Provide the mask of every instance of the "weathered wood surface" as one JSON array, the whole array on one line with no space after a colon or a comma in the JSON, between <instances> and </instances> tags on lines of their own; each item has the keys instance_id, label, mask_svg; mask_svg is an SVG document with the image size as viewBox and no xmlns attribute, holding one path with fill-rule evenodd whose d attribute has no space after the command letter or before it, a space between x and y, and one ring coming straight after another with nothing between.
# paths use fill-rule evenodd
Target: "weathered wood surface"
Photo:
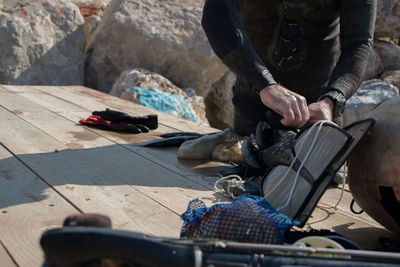
<instances>
[{"instance_id":1,"label":"weathered wood surface","mask_svg":"<svg viewBox=\"0 0 400 267\"><path fill-rule=\"evenodd\" d=\"M14 262L22 266L38 266L43 258L38 241L43 231L52 227L59 226L67 215L79 212L96 212L111 216L114 228L134 231L160 236L178 237L181 225L180 214L184 212L189 201L195 198L202 199L209 205L229 200L214 191L213 185L217 178L216 174L222 163L178 160L176 156L176 148L164 148L160 149L139 147L134 144L158 138L161 133L181 131L194 131L202 133L216 132L214 128L206 127L160 112L81 86L56 87L52 86L10 86L0 85L0 184L0 246L1 266L13 266ZM352 195L346 190L337 211L324 207L336 203L340 195L340 189L330 189L324 196L309 222L309 226L316 229L331 229L348 236L366 248L375 248L378 236L392 236L367 215L355 216L347 209ZM91 115L93 111L108 108L123 111L133 115L157 114L159 118L159 128L146 134L124 134L99 130L78 125L78 121Z\"/></svg>"},{"instance_id":2,"label":"weathered wood surface","mask_svg":"<svg viewBox=\"0 0 400 267\"><path fill-rule=\"evenodd\" d=\"M60 226L61 218L73 213L79 212L59 194L19 161L2 146L0 147L0 239L9 252L18 264L24 266L40 266L42 253L39 247L39 240L40 236L43 231L52 227Z\"/></svg>"},{"instance_id":3,"label":"weathered wood surface","mask_svg":"<svg viewBox=\"0 0 400 267\"><path fill-rule=\"evenodd\" d=\"M18 266L15 263L15 262L10 256L3 245L0 242L0 262L2 266L7 267L13 267Z\"/></svg>"}]
</instances>

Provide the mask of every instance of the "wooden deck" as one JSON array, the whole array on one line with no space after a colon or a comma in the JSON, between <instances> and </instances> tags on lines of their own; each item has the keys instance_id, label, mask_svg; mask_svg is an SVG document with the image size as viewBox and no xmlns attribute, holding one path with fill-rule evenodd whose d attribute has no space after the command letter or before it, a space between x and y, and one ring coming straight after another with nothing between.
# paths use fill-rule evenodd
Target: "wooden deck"
<instances>
[{"instance_id":1,"label":"wooden deck","mask_svg":"<svg viewBox=\"0 0 400 267\"><path fill-rule=\"evenodd\" d=\"M9 86L1 85L0 93L0 266L41 266L42 254L38 241L43 231L60 225L65 217L74 213L102 213L112 218L114 228L135 231L158 236L178 237L181 226L180 214L185 211L190 200L200 198L210 205L228 200L214 191L213 185L216 180L218 168L222 163L214 162L182 161L177 159L175 148L160 149L136 147L132 144L156 138L158 134L177 131L216 132L214 128L200 127L193 123L81 86L60 87L46 86ZM367 249L376 248L378 236L394 237L366 215L358 216L352 215L348 209L351 196L346 188L338 211L321 207L316 209L308 225L316 229L331 229L343 234ZM159 114L159 128L146 134L122 134L88 128L77 124L78 120L90 117L92 110L118 109L133 115ZM321 205L331 205L336 203L340 195L340 189L333 188L328 190L321 201Z\"/></svg>"}]
</instances>

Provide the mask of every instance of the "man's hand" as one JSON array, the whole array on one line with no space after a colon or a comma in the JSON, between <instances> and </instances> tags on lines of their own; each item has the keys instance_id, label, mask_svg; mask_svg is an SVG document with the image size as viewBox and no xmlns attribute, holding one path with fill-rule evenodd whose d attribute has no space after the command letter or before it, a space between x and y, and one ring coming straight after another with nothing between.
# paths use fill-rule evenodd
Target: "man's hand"
<instances>
[{"instance_id":1,"label":"man's hand","mask_svg":"<svg viewBox=\"0 0 400 267\"><path fill-rule=\"evenodd\" d=\"M264 105L268 107L279 114L284 118L281 121L281 123L286 126L292 126L300 128L309 121L310 117L309 110L307 106L306 99L302 96L289 90L282 86L278 84L274 84L266 87L260 91L259 95Z\"/></svg>"},{"instance_id":2,"label":"man's hand","mask_svg":"<svg viewBox=\"0 0 400 267\"><path fill-rule=\"evenodd\" d=\"M332 100L326 97L321 100L317 102L315 102L309 105L308 108L310 115L310 122L315 122L321 120L327 120L332 121L334 104L333 104Z\"/></svg>"}]
</instances>

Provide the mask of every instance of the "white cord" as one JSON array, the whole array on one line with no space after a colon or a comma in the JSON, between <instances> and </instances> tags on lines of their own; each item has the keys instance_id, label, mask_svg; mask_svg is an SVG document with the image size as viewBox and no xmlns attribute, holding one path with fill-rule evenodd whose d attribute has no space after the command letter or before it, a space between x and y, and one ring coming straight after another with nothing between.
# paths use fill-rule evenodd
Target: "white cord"
<instances>
[{"instance_id":1,"label":"white cord","mask_svg":"<svg viewBox=\"0 0 400 267\"><path fill-rule=\"evenodd\" d=\"M347 177L347 162L345 162L343 166L343 175L342 182L341 193L337 203L333 206L334 205L326 205L318 204L317 207L321 208L330 209L334 209L335 211L337 210L340 203L343 197L344 193L345 185Z\"/></svg>"},{"instance_id":2,"label":"white cord","mask_svg":"<svg viewBox=\"0 0 400 267\"><path fill-rule=\"evenodd\" d=\"M267 198L271 193L275 191L276 188L280 186L283 181L285 180L296 161L298 157L297 153L295 156L295 157L291 163L285 174L284 174L282 179L277 183L275 185L269 192L267 195L264 195L264 198ZM301 151L302 150L305 143L304 138L302 143L301 143L299 151ZM310 135L311 130L307 132L307 135ZM315 123L311 128L315 127Z\"/></svg>"},{"instance_id":3,"label":"white cord","mask_svg":"<svg viewBox=\"0 0 400 267\"><path fill-rule=\"evenodd\" d=\"M288 198L287 199L286 203L282 206L276 209L279 211L285 208L289 205L291 199L292 199L295 188L295 187L297 184L298 178L301 170L311 154L312 150L314 149L315 143L323 125L328 121L319 121L312 126L309 132L309 134L312 130L314 126L318 125L317 133L315 135L311 145L308 151L297 172ZM297 154L295 158L293 161L295 161L297 157Z\"/></svg>"},{"instance_id":4,"label":"white cord","mask_svg":"<svg viewBox=\"0 0 400 267\"><path fill-rule=\"evenodd\" d=\"M214 185L214 189L218 192L221 192L227 195L233 199L237 199L239 197L236 197L233 193L231 189L234 188L238 188L244 190L243 182L242 178L238 175L234 174L230 174L232 175L229 175L222 177L216 181ZM226 191L222 189L218 188L219 183L220 183L225 180L229 180L228 183Z\"/></svg>"}]
</instances>

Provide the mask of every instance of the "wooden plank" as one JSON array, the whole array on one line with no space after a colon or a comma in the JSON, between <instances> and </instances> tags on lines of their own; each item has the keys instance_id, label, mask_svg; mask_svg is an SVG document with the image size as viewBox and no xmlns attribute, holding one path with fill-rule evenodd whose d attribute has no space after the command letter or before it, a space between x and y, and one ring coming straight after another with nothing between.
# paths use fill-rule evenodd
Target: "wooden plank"
<instances>
[{"instance_id":1,"label":"wooden plank","mask_svg":"<svg viewBox=\"0 0 400 267\"><path fill-rule=\"evenodd\" d=\"M187 131L188 129L192 129L192 131L196 131L200 133L208 133L218 131L220 130L209 126L207 126L187 120L162 112L140 105L138 105L130 101L113 96L97 90L90 89L89 94L97 99L101 99L108 104L124 110L131 110L137 112L142 115L149 114L149 112L156 112L159 116L161 121L166 123L169 126L182 131ZM72 90L77 93L85 95L88 93L88 88L83 86L69 86L64 88L68 88L68 90Z\"/></svg>"},{"instance_id":2,"label":"wooden plank","mask_svg":"<svg viewBox=\"0 0 400 267\"><path fill-rule=\"evenodd\" d=\"M71 125L71 129L77 129L79 130L67 131L65 126L66 121L61 120L56 114L40 107L30 102L30 98L37 99L43 97L36 97L32 94L26 95L29 99L23 97L19 97L11 93L5 92L0 90L0 95L2 98L0 104L10 110L14 110L18 111L20 117L36 126L65 144L68 148L86 148L110 145L115 144L110 141L95 134L84 127L78 126L74 128L71 123L66 125ZM204 185L213 190L213 184L206 182L202 185ZM189 172L190 168L186 168L186 173L177 172L181 174L193 174L193 172ZM169 169L178 170L173 168L173 164L169 163L168 165ZM149 156L147 153L147 159L151 159L154 155L150 154ZM172 155L165 155L165 158L170 158ZM53 103L53 101L44 101L47 103ZM102 131L105 135L110 132ZM23 108L24 112L19 111ZM174 157L176 162L176 154Z\"/></svg>"},{"instance_id":3,"label":"wooden plank","mask_svg":"<svg viewBox=\"0 0 400 267\"><path fill-rule=\"evenodd\" d=\"M148 134L123 134L110 131L97 130L92 128L89 129L108 139L120 144L125 144L124 147L129 150L168 169L186 177L213 190L218 170L219 167L227 164L210 161L210 162L206 164L202 161L184 160L177 160L176 148L145 148L128 145L132 143L143 142L158 138L160 137L154 136L160 132L152 131ZM76 122L89 114L86 110L77 106L48 94L32 92L24 93L18 93L18 94L41 106L70 120ZM164 133L173 130L164 126ZM82 137L82 133L74 133L77 134ZM71 112L67 110L72 110Z\"/></svg>"},{"instance_id":4,"label":"wooden plank","mask_svg":"<svg viewBox=\"0 0 400 267\"><path fill-rule=\"evenodd\" d=\"M20 89L21 88L10 86L4 86L9 90L22 93L31 100L63 116L76 121L82 118L86 118L90 113L84 114L77 116L76 105L71 103L79 103L87 111L96 109L102 110L109 106L103 104L112 102L118 108L123 105L124 111L135 115L138 109L143 109L145 113L137 114L142 115L151 113L153 110L147 108L125 100L118 98L84 87L69 87L63 88L46 86L44 87L32 87ZM169 154L161 153L150 149L136 148L127 146L127 148L146 158L156 158L167 168L188 176L193 174L192 170L201 170L200 174L210 175L209 171L202 168L196 168L197 166L193 165L193 161L186 164L177 164L176 156L172 162ZM160 118L160 128L156 131L150 131L151 135L127 135L110 132L96 131L98 133L106 137L115 142L127 144L131 143L144 142L153 139L157 139L154 135L160 132L164 133L173 131L174 129L163 126L162 122L164 117L174 125L178 118L167 114L161 113ZM189 124L189 126L179 124L180 130L185 131L194 131L191 127L198 126L191 122L180 119L178 120ZM55 97L51 98L46 93L50 93L57 97L61 97L70 102L60 101ZM211 128L207 128L206 132L217 131L217 129ZM202 176L194 175L194 179L198 180L202 179ZM92 97L88 97L89 94L101 99L101 101L97 100ZM60 107L66 107L68 111L62 112ZM215 163L211 163L213 171L216 174L214 167ZM36 95L40 90L45 95ZM209 180L203 183L209 187ZM205 127L200 127L201 131L205 131ZM79 94L69 92L71 90Z\"/></svg>"},{"instance_id":5,"label":"wooden plank","mask_svg":"<svg viewBox=\"0 0 400 267\"><path fill-rule=\"evenodd\" d=\"M1 87L15 93L22 92L27 92L38 93L42 91L36 89L32 86L22 85L14 86L16 85L0 85L0 87Z\"/></svg>"},{"instance_id":6,"label":"wooden plank","mask_svg":"<svg viewBox=\"0 0 400 267\"><path fill-rule=\"evenodd\" d=\"M361 214L358 215L351 212L350 208L350 204L353 198L350 192L349 192L345 190L343 193L342 199L337 207L342 213L347 215L347 216L355 218L369 223L369 224L374 226L378 228L383 228L382 226L367 214L365 212ZM339 201L341 193L341 189L337 188L328 188L328 189L322 197L319 203L323 206L334 206ZM356 204L355 207L358 211L360 209Z\"/></svg>"},{"instance_id":7,"label":"wooden plank","mask_svg":"<svg viewBox=\"0 0 400 267\"><path fill-rule=\"evenodd\" d=\"M13 267L17 266L13 259L10 256L4 247L3 246L1 241L0 244L0 260L1 266L8 267Z\"/></svg>"},{"instance_id":8,"label":"wooden plank","mask_svg":"<svg viewBox=\"0 0 400 267\"><path fill-rule=\"evenodd\" d=\"M125 144L124 147L148 159L159 163L166 168L182 175L192 180L197 181L211 190L214 190L214 184L220 176L219 173L220 168L224 166L230 166L232 165L226 162L220 162L211 160L186 160L177 158L177 147L156 148L148 147L140 147L133 144Z\"/></svg>"},{"instance_id":9,"label":"wooden plank","mask_svg":"<svg viewBox=\"0 0 400 267\"><path fill-rule=\"evenodd\" d=\"M350 217L346 214L344 214L340 211L333 212L332 210L316 208L304 229L310 228L315 229L327 229L338 233L350 239L364 249L370 249L374 250L378 249L378 241L379 237L387 237L396 240L395 235L384 229L376 227L364 221Z\"/></svg>"},{"instance_id":10,"label":"wooden plank","mask_svg":"<svg viewBox=\"0 0 400 267\"><path fill-rule=\"evenodd\" d=\"M29 93L16 95L0 88L0 94L1 98L0 103L9 110L23 118L29 122L35 121L37 127L41 129L46 129L58 137L62 136L67 147L74 148L99 146L115 144L113 142L104 138L85 127L80 126L77 123L80 119L85 118L91 114L86 112L85 116L79 116L68 117L72 121L67 125L71 125L70 129L66 130L64 126L65 120L60 120L60 116L55 112L42 108L38 108L38 104L44 105L48 109L52 108L58 110L59 113L69 114L71 112L62 112L61 108L71 109L73 115L78 113L83 115L82 108L71 104L49 95L41 93ZM132 136L138 142L142 142L156 138L151 136L143 134L134 135L118 134L104 131L112 136L116 136L115 140L120 140L120 136ZM73 141L79 139L79 144ZM21 98L19 95L25 96ZM15 101L15 99L19 99L19 101ZM45 120L41 118L46 118Z\"/></svg>"},{"instance_id":11,"label":"wooden plank","mask_svg":"<svg viewBox=\"0 0 400 267\"><path fill-rule=\"evenodd\" d=\"M62 138L66 147L71 148L81 148L98 146L111 145L114 143L96 134L84 127L82 127L70 121L66 121L57 114L42 108L33 103L27 99L18 95L0 90L0 105L30 123L34 125L39 129L45 132L51 132L55 140ZM75 141L79 139L79 143Z\"/></svg>"},{"instance_id":12,"label":"wooden plank","mask_svg":"<svg viewBox=\"0 0 400 267\"><path fill-rule=\"evenodd\" d=\"M79 211L73 207L58 194L27 168L8 152L4 147L0 145L0 239L9 252L20 266L40 266L43 260L39 240L42 233L46 230L61 225L63 218ZM6 266L8 261L2 261L0 266ZM5 258L0 254L0 259Z\"/></svg>"},{"instance_id":13,"label":"wooden plank","mask_svg":"<svg viewBox=\"0 0 400 267\"><path fill-rule=\"evenodd\" d=\"M55 96L71 103L73 103L91 111L100 110L104 110L108 108L124 111L130 114L139 116L151 114L157 114L159 117L159 126L163 125L169 127L178 125L180 128L172 127L176 130L182 130L182 124L186 130L187 128L196 127L195 123L158 111L142 106L132 102L109 95L86 87L72 86L65 87L53 86L38 86L25 88L16 86L8 86L2 85L2 87L10 91L18 93L26 92L33 93L41 92ZM118 102L127 102L122 104Z\"/></svg>"},{"instance_id":14,"label":"wooden plank","mask_svg":"<svg viewBox=\"0 0 400 267\"><path fill-rule=\"evenodd\" d=\"M86 119L91 115L92 111L86 108L79 106L56 97L39 91L39 93L33 92L22 92L16 93L26 98L30 101L64 117L78 124L81 119ZM115 142L132 143L137 143L144 142L155 139L160 138L157 135L168 132L172 132L176 131L176 130L160 124L156 130L153 130L146 134L133 134L119 133L110 131L96 130L89 128L93 131L106 137L110 137L109 139Z\"/></svg>"},{"instance_id":15,"label":"wooden plank","mask_svg":"<svg viewBox=\"0 0 400 267\"><path fill-rule=\"evenodd\" d=\"M133 115L139 115L139 116L151 114L157 114L159 117L159 124L165 125L180 131L196 131L200 133L208 133L220 130L214 128L202 126L190 121L162 112L139 105L130 101L106 94L102 92L85 87L79 86L68 86L58 87L36 86L33 88L58 97L73 103L77 103L92 110L103 110L107 107L114 109L119 109Z\"/></svg>"},{"instance_id":16,"label":"wooden plank","mask_svg":"<svg viewBox=\"0 0 400 267\"><path fill-rule=\"evenodd\" d=\"M19 96L9 96L13 98L13 102L5 97L0 100L0 104L10 109L23 109L27 110L17 115L44 131L48 135L71 147L84 148L97 147L93 149L80 149L60 151L50 156L53 158L59 158L64 161L64 164L72 164L68 169L79 169L71 167L77 164L85 164L85 168L89 168L91 172L96 172L98 176L113 176L115 181L113 183L121 184L121 182L129 184L137 190L145 194L159 203L166 206L178 214L182 213L186 208L189 201L196 197L208 199L210 201L215 201L215 196L207 188L191 181L182 176L178 175L163 168L115 144L111 144L107 146L93 145L89 142L71 138L68 132L73 123L60 117L56 119L48 118L49 112L38 106L32 104L26 99ZM52 179L54 170L45 168L48 157L42 156L34 159L28 158L29 164L38 168L38 172L47 179ZM140 176L129 177L128 174L132 172L134 166L134 174L140 174ZM104 139L101 144L106 145L108 140L98 136L98 140ZM16 146L12 148L17 151L25 148ZM58 180L48 180L53 184L59 184ZM27 116L34 113L41 114L41 116ZM69 171L64 169L64 173L58 173L63 176ZM55 123L57 127L46 125ZM39 162L34 162L38 158L40 158ZM7 93L2 92L6 97ZM66 159L74 159L69 161ZM147 179L151 177L154 179Z\"/></svg>"},{"instance_id":17,"label":"wooden plank","mask_svg":"<svg viewBox=\"0 0 400 267\"><path fill-rule=\"evenodd\" d=\"M76 104L39 90L32 88L26 88L26 91L22 90L16 90L15 87L11 87L15 90L9 90L10 87L5 87L3 85L3 90L12 91L10 92L16 91L15 93L19 95L23 96L27 98L31 101L41 106L58 114L66 113L66 112L78 115L72 120L78 124L79 120L88 118L95 109L90 109L91 106L96 107L100 107L96 110L105 110L108 106L103 104L99 101L94 99L79 99L79 96L77 96ZM159 123L159 127L155 130L153 130L149 133L152 135L169 132L176 131L175 129L169 127ZM145 136L141 134L137 135L125 134L120 134L121 138L124 138L128 143L130 137ZM117 109L116 110L122 111L124 110ZM50 90L52 88L47 88Z\"/></svg>"},{"instance_id":18,"label":"wooden plank","mask_svg":"<svg viewBox=\"0 0 400 267\"><path fill-rule=\"evenodd\" d=\"M158 235L177 236L181 223L178 215L154 201L133 187L123 182L113 175L112 167L107 173L86 162L85 158L79 156L84 150L86 156L93 154L107 155L108 151L102 149L82 150L71 150L45 133L29 124L13 114L0 108L0 121L7 122L7 126L0 128L1 141L14 152L18 155L19 159L27 164L49 183L73 203L85 212L96 212L106 214L112 218L117 228L127 229ZM33 117L45 119L47 117ZM170 222L165 225L165 221ZM127 151L121 148L120 150Z\"/></svg>"}]
</instances>

